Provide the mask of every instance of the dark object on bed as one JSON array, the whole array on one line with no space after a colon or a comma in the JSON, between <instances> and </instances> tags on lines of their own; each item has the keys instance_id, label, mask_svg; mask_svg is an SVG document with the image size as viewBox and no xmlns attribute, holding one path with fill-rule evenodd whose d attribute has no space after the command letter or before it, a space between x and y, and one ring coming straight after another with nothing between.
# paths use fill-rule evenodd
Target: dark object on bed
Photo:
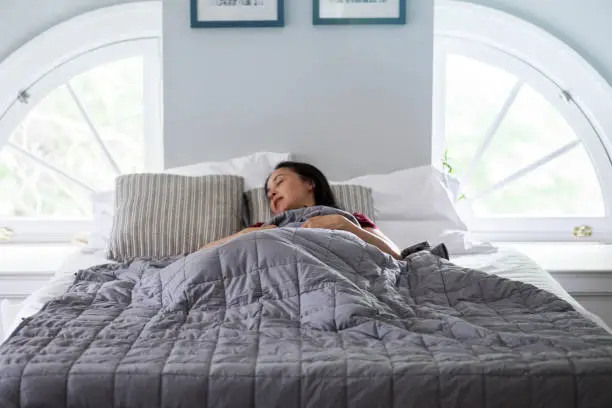
<instances>
[{"instance_id":1,"label":"dark object on bed","mask_svg":"<svg viewBox=\"0 0 612 408\"><path fill-rule=\"evenodd\" d=\"M410 255L420 251L428 251L433 254L449 261L449 254L445 244L441 243L432 248L429 242L425 241L420 243L413 245L401 251L401 258L404 259Z\"/></svg>"},{"instance_id":2,"label":"dark object on bed","mask_svg":"<svg viewBox=\"0 0 612 408\"><path fill-rule=\"evenodd\" d=\"M244 407L404 407L435 408L447 406L520 408L533 406L575 408L612 408L612 337L557 296L529 285L456 266L426 251L417 251L400 262L346 232L303 229L276 229L247 234L223 246L164 261L137 260L126 264L100 266L80 271L68 292L48 303L43 310L25 321L0 348L0 407Z\"/></svg>"}]
</instances>

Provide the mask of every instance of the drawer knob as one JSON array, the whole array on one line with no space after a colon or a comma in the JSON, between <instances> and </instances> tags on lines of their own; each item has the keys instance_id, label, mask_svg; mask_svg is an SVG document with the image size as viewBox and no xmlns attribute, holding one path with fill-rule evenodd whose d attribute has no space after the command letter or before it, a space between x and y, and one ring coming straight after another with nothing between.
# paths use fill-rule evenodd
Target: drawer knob
<instances>
[{"instance_id":1,"label":"drawer knob","mask_svg":"<svg viewBox=\"0 0 612 408\"><path fill-rule=\"evenodd\" d=\"M577 238L590 237L592 236L592 229L590 226L586 225L581 225L573 228L573 236Z\"/></svg>"},{"instance_id":2,"label":"drawer knob","mask_svg":"<svg viewBox=\"0 0 612 408\"><path fill-rule=\"evenodd\" d=\"M14 234L14 230L8 227L0 227L0 241L10 241Z\"/></svg>"},{"instance_id":3,"label":"drawer knob","mask_svg":"<svg viewBox=\"0 0 612 408\"><path fill-rule=\"evenodd\" d=\"M14 230L8 227L0 227L0 241L10 241L14 234Z\"/></svg>"}]
</instances>

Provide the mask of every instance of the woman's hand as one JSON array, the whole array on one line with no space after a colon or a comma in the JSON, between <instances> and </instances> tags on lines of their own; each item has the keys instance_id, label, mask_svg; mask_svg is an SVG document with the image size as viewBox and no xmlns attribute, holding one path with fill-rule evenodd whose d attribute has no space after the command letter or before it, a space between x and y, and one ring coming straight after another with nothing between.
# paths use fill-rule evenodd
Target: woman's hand
<instances>
[{"instance_id":1,"label":"woman's hand","mask_svg":"<svg viewBox=\"0 0 612 408\"><path fill-rule=\"evenodd\" d=\"M199 248L200 250L203 249L216 247L232 240L243 235L253 232L257 231L278 228L274 225L267 225L269 226L253 227L246 228L236 233L229 236L207 244Z\"/></svg>"},{"instance_id":2,"label":"woman's hand","mask_svg":"<svg viewBox=\"0 0 612 408\"><path fill-rule=\"evenodd\" d=\"M302 224L302 228L317 228L335 230L342 230L350 232L355 232L355 230L360 228L345 217L337 214L332 215L318 216L310 218Z\"/></svg>"}]
</instances>

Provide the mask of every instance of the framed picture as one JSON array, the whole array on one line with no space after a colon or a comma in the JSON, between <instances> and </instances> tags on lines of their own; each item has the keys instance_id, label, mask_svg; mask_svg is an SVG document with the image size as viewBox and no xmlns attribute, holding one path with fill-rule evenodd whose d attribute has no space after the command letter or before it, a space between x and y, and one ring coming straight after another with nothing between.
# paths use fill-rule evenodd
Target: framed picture
<instances>
[{"instance_id":1,"label":"framed picture","mask_svg":"<svg viewBox=\"0 0 612 408\"><path fill-rule=\"evenodd\" d=\"M191 28L247 27L280 27L284 26L284 0L191 0Z\"/></svg>"},{"instance_id":2,"label":"framed picture","mask_svg":"<svg viewBox=\"0 0 612 408\"><path fill-rule=\"evenodd\" d=\"M317 25L334 24L406 24L406 0L313 0L313 24Z\"/></svg>"}]
</instances>

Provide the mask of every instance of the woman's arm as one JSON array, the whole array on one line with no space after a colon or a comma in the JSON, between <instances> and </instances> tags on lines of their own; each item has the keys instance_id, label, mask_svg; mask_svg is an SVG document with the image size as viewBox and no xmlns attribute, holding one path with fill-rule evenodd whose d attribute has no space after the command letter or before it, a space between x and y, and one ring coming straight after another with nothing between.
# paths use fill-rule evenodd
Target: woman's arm
<instances>
[{"instance_id":1,"label":"woman's arm","mask_svg":"<svg viewBox=\"0 0 612 408\"><path fill-rule=\"evenodd\" d=\"M394 253L394 257L396 257L396 259L402 259L400 255L401 251L397 245L387 236L379 229L377 228L362 228L365 230L377 236L385 242Z\"/></svg>"},{"instance_id":2,"label":"woman's arm","mask_svg":"<svg viewBox=\"0 0 612 408\"><path fill-rule=\"evenodd\" d=\"M269 226L253 227L246 228L236 233L229 236L207 244L199 248L199 250L216 247L228 242L240 236L256 231L276 228L276 225L267 225Z\"/></svg>"},{"instance_id":3,"label":"woman's arm","mask_svg":"<svg viewBox=\"0 0 612 408\"><path fill-rule=\"evenodd\" d=\"M391 240L384 235L380 230L372 228L363 228L353 223L341 215L329 215L323 216L313 217L307 220L302 226L304 228L323 228L335 230L344 230L352 233L368 243L375 246L384 252L399 260L401 259L400 251Z\"/></svg>"},{"instance_id":4,"label":"woman's arm","mask_svg":"<svg viewBox=\"0 0 612 408\"><path fill-rule=\"evenodd\" d=\"M400 251L395 244L378 229L370 228L362 228L351 223L350 223L352 227L348 230L366 242L377 247L382 251L392 256L397 260L401 260Z\"/></svg>"}]
</instances>

